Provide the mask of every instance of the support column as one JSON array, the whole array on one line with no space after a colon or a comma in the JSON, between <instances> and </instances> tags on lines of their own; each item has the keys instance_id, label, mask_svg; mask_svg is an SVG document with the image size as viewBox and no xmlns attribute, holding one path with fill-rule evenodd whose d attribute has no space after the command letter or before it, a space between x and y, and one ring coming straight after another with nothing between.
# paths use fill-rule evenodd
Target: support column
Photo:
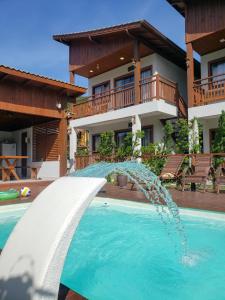
<instances>
[{"instance_id":1,"label":"support column","mask_svg":"<svg viewBox=\"0 0 225 300\"><path fill-rule=\"evenodd\" d=\"M136 133L142 129L141 123L141 119L139 115L136 115L132 117L132 127L133 141L137 140L136 141L137 143L138 144L134 147L134 151L140 152L139 153L141 156L141 138L136 139ZM141 160L141 158L138 158L139 163Z\"/></svg>"},{"instance_id":2,"label":"support column","mask_svg":"<svg viewBox=\"0 0 225 300\"><path fill-rule=\"evenodd\" d=\"M62 176L66 175L67 171L67 120L68 119L64 118L60 120L59 125L59 158L60 166L60 176Z\"/></svg>"},{"instance_id":3,"label":"support column","mask_svg":"<svg viewBox=\"0 0 225 300\"><path fill-rule=\"evenodd\" d=\"M193 52L193 48L192 43L188 43L186 44L187 52L187 83L188 101L188 107L193 107L194 103L193 83L194 81L194 63Z\"/></svg>"},{"instance_id":4,"label":"support column","mask_svg":"<svg viewBox=\"0 0 225 300\"><path fill-rule=\"evenodd\" d=\"M140 54L140 43L138 40L134 40L134 59L135 63L134 76L134 80L135 98L135 104L139 104L141 101L140 80L141 82L141 71Z\"/></svg>"},{"instance_id":5,"label":"support column","mask_svg":"<svg viewBox=\"0 0 225 300\"><path fill-rule=\"evenodd\" d=\"M70 82L71 84L75 84L75 75L73 71L70 71Z\"/></svg>"},{"instance_id":6,"label":"support column","mask_svg":"<svg viewBox=\"0 0 225 300\"><path fill-rule=\"evenodd\" d=\"M71 127L70 131L69 140L69 152L70 168L70 172L76 171L75 170L75 154L77 151L77 133L75 129L76 128Z\"/></svg>"}]
</instances>

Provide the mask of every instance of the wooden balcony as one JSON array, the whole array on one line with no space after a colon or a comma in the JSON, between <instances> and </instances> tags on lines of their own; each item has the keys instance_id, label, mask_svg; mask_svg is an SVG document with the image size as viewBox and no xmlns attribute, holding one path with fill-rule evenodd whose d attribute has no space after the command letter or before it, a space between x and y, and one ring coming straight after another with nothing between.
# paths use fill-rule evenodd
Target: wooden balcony
<instances>
[{"instance_id":1,"label":"wooden balcony","mask_svg":"<svg viewBox=\"0 0 225 300\"><path fill-rule=\"evenodd\" d=\"M205 105L213 103L220 101L225 101L225 74L220 74L222 75L213 76L198 80L194 81L193 92L194 102L194 106L198 106Z\"/></svg>"},{"instance_id":2,"label":"wooden balcony","mask_svg":"<svg viewBox=\"0 0 225 300\"><path fill-rule=\"evenodd\" d=\"M177 84L157 74L140 82L139 86L140 90L141 99L140 103L135 102L135 89L134 84L130 84L120 88L110 90L100 95L96 95L88 98L88 100L84 102L73 106L73 113L75 119L94 115L111 111L131 106L136 104L144 103L151 101L154 99L158 100L162 99L178 107L181 116L186 116L186 105L179 93L177 86Z\"/></svg>"}]
</instances>

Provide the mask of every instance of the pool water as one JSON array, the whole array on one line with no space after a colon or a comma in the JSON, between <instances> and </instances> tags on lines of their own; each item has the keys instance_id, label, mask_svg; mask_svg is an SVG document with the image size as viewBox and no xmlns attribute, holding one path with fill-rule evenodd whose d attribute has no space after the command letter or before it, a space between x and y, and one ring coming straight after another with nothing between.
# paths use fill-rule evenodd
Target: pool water
<instances>
[{"instance_id":1,"label":"pool water","mask_svg":"<svg viewBox=\"0 0 225 300\"><path fill-rule=\"evenodd\" d=\"M68 286L89 299L108 300L147 300L151 299L158 300L225 300L225 219L222 215L218 217L195 216L182 214L182 218L187 233L190 257L183 262L180 256L181 252L179 247L175 250L167 231L156 213L145 204L134 206L116 205L110 202L107 206L97 200L87 211L80 224L71 244L65 263L61 281ZM0 213L0 248L3 247L12 229L26 209L20 209L12 211Z\"/></svg>"}]
</instances>

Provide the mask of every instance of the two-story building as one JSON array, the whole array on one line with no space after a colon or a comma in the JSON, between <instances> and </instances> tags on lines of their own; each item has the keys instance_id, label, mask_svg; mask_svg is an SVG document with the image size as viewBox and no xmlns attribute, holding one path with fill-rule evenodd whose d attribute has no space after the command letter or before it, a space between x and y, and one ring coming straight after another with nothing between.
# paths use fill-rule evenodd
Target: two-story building
<instances>
[{"instance_id":1,"label":"two-story building","mask_svg":"<svg viewBox=\"0 0 225 300\"><path fill-rule=\"evenodd\" d=\"M187 69L188 79L187 83L188 91L188 102L189 106L188 111L189 119L198 118L203 125L203 134L204 152L210 152L218 122L218 118L222 110L225 110L225 0L167 0L181 15L185 17L185 35L187 51ZM195 74L193 61L194 51L200 55L201 63L201 76L199 77Z\"/></svg>"},{"instance_id":2,"label":"two-story building","mask_svg":"<svg viewBox=\"0 0 225 300\"><path fill-rule=\"evenodd\" d=\"M79 132L85 132L83 142L87 144L90 153L96 152L101 132L114 130L117 145L121 144L128 131L135 133L139 130L143 130L145 134L142 144L147 145L153 142L161 142L163 137L163 124L166 119L170 119L187 116L186 65L186 53L146 21L142 20L130 23L88 31L68 34L54 35L55 40L69 46L69 67L71 83L75 83L77 74L88 78L88 99L74 105L74 118L70 122L71 131L70 140L70 155L72 160L80 144Z\"/></svg>"}]
</instances>

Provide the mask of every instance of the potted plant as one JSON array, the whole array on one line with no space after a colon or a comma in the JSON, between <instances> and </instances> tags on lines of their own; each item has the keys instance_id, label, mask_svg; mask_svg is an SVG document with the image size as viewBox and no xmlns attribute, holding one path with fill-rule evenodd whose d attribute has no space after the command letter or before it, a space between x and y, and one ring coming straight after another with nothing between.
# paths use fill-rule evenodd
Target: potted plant
<instances>
[{"instance_id":1,"label":"potted plant","mask_svg":"<svg viewBox=\"0 0 225 300\"><path fill-rule=\"evenodd\" d=\"M127 186L128 180L128 179L127 175L122 174L118 173L117 176L117 182L119 187L122 188L126 186Z\"/></svg>"}]
</instances>

